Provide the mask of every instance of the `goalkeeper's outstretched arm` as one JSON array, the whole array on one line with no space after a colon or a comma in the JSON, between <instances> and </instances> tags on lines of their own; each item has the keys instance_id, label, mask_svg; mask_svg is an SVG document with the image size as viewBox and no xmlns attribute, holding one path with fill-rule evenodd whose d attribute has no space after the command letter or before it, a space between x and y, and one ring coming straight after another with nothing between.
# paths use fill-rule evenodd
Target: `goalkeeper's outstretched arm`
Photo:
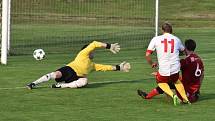
<instances>
[{"instance_id":1,"label":"goalkeeper's outstretched arm","mask_svg":"<svg viewBox=\"0 0 215 121\"><path fill-rule=\"evenodd\" d=\"M131 68L131 67L130 63L123 61L125 62L123 62L118 65L112 66L114 65L107 65L99 64L95 64L94 67L96 71L118 71L129 72Z\"/></svg>"},{"instance_id":2,"label":"goalkeeper's outstretched arm","mask_svg":"<svg viewBox=\"0 0 215 121\"><path fill-rule=\"evenodd\" d=\"M112 44L99 42L98 41L94 41L88 45L86 45L83 47L81 52L79 52L83 54L90 55L88 54L97 48L104 48L108 49L113 53L115 54L119 52L120 50L120 45L117 43Z\"/></svg>"}]
</instances>

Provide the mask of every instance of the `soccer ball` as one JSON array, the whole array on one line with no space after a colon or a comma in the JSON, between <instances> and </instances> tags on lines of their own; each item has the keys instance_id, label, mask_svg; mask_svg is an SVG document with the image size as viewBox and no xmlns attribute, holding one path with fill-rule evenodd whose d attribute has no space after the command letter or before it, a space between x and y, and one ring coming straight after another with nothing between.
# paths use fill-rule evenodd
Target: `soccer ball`
<instances>
[{"instance_id":1,"label":"soccer ball","mask_svg":"<svg viewBox=\"0 0 215 121\"><path fill-rule=\"evenodd\" d=\"M36 60L41 60L45 58L45 53L43 49L36 49L35 51L34 49L33 56Z\"/></svg>"}]
</instances>

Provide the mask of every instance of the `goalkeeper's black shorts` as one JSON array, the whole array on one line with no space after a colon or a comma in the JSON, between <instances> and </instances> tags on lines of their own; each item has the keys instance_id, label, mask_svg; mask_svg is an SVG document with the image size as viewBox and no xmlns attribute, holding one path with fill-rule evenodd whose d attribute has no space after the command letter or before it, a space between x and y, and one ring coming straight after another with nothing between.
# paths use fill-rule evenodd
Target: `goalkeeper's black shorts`
<instances>
[{"instance_id":1,"label":"goalkeeper's black shorts","mask_svg":"<svg viewBox=\"0 0 215 121\"><path fill-rule=\"evenodd\" d=\"M55 71L60 71L62 73L62 77L61 78L57 78L55 79L57 83L58 82L62 82L69 83L73 81L77 80L82 77L77 76L76 72L70 67L69 66L65 66L63 67L58 69Z\"/></svg>"}]
</instances>

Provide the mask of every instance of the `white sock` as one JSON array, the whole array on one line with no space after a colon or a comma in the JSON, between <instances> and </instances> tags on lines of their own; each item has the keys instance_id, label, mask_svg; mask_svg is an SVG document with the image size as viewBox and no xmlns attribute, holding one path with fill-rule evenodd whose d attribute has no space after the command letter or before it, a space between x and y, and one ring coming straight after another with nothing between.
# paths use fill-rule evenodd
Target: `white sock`
<instances>
[{"instance_id":1,"label":"white sock","mask_svg":"<svg viewBox=\"0 0 215 121\"><path fill-rule=\"evenodd\" d=\"M46 82L52 79L55 79L56 77L56 76L55 72L51 72L51 73L44 75L35 81L33 83L37 85L41 83Z\"/></svg>"},{"instance_id":2,"label":"white sock","mask_svg":"<svg viewBox=\"0 0 215 121\"><path fill-rule=\"evenodd\" d=\"M68 83L59 83L59 86L61 86L61 88L77 88L82 87L86 85L87 85L87 78L79 78L78 80Z\"/></svg>"}]
</instances>

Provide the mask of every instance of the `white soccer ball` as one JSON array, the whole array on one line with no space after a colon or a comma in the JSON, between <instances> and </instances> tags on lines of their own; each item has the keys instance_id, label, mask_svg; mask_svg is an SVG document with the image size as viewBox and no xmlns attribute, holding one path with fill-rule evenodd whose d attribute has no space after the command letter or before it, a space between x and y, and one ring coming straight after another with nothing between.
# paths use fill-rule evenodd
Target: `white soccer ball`
<instances>
[{"instance_id":1,"label":"white soccer ball","mask_svg":"<svg viewBox=\"0 0 215 121\"><path fill-rule=\"evenodd\" d=\"M33 56L36 60L41 60L45 58L45 53L43 49L36 49L35 51L34 49Z\"/></svg>"}]
</instances>

